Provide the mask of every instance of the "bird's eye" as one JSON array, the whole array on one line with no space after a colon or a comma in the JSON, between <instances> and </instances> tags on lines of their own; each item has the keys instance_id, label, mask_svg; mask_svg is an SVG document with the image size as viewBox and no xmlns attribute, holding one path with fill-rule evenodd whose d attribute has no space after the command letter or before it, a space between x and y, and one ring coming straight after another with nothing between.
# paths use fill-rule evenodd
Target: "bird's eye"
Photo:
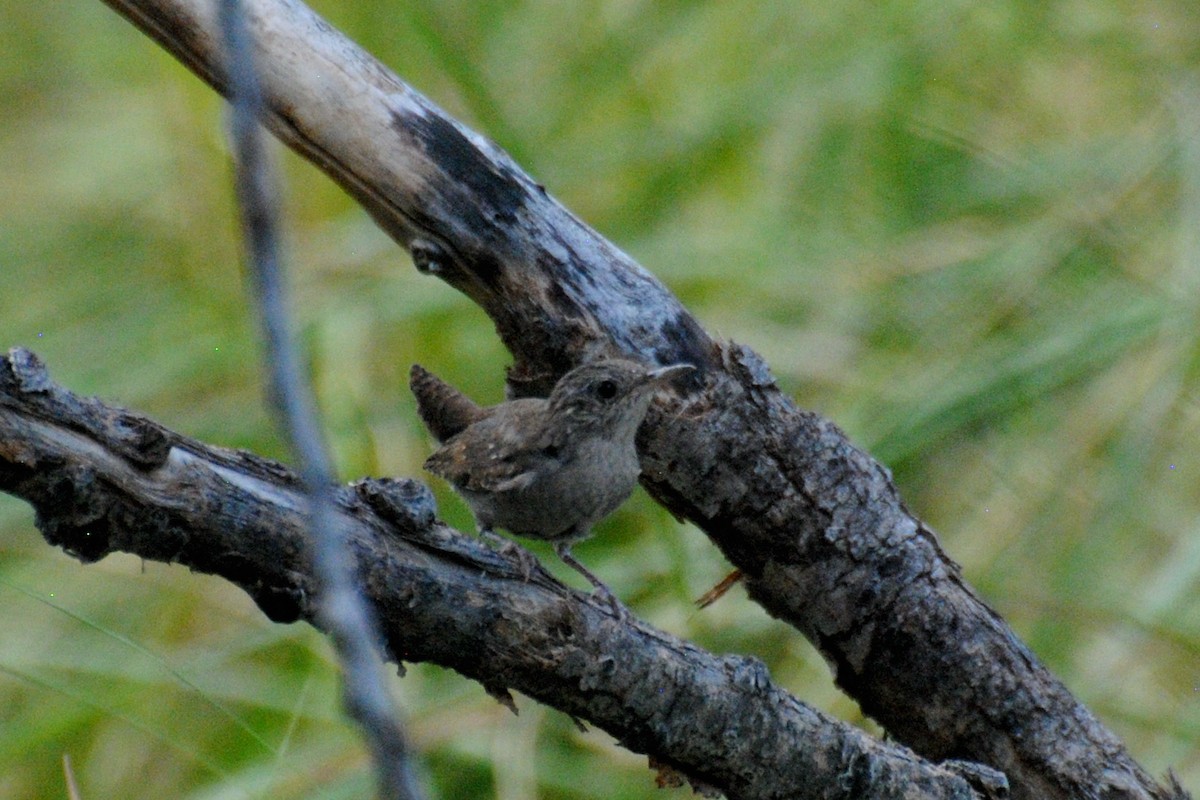
<instances>
[{"instance_id":1,"label":"bird's eye","mask_svg":"<svg viewBox=\"0 0 1200 800\"><path fill-rule=\"evenodd\" d=\"M596 386L596 395L603 400L611 400L617 395L618 387L614 381L606 379L599 382Z\"/></svg>"}]
</instances>

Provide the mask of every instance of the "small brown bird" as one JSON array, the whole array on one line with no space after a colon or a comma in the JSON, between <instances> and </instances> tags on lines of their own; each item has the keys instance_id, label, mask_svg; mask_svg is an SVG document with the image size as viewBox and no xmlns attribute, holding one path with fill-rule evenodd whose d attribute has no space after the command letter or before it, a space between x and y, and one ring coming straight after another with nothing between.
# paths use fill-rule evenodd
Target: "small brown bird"
<instances>
[{"instance_id":1,"label":"small brown bird","mask_svg":"<svg viewBox=\"0 0 1200 800\"><path fill-rule=\"evenodd\" d=\"M425 469L446 479L472 508L481 536L494 537L493 528L501 527L517 535L550 541L561 559L588 579L621 618L628 614L608 587L572 556L570 546L590 535L591 527L618 507L632 492L640 471L634 439L656 389L694 368L683 363L655 369L628 359L604 359L577 367L561 378L547 398L523 398L484 408L418 365L411 367L410 383L422 420L443 446L426 459Z\"/></svg>"}]
</instances>

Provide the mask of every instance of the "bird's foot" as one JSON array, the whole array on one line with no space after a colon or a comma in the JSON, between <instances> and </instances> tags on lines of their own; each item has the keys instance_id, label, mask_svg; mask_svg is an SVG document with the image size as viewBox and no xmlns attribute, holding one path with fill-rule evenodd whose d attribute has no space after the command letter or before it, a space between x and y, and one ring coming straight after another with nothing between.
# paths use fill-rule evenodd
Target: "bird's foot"
<instances>
[{"instance_id":1,"label":"bird's foot","mask_svg":"<svg viewBox=\"0 0 1200 800\"><path fill-rule=\"evenodd\" d=\"M605 585L601 583L595 589L592 594L593 597L600 601L608 604L617 620L623 623L628 622L632 619L632 613L628 607L624 605L610 589Z\"/></svg>"},{"instance_id":2,"label":"bird's foot","mask_svg":"<svg viewBox=\"0 0 1200 800\"><path fill-rule=\"evenodd\" d=\"M553 546L561 559L569 566L585 577L595 588L593 596L607 603L611 608L616 618L622 622L628 622L632 617L631 612L616 596L607 585L583 565L571 554L569 542L558 542Z\"/></svg>"},{"instance_id":3,"label":"bird's foot","mask_svg":"<svg viewBox=\"0 0 1200 800\"><path fill-rule=\"evenodd\" d=\"M523 581L528 582L536 570L540 567L540 563L532 552L512 541L497 534L489 528L484 528L479 531L480 536L502 555L517 562Z\"/></svg>"}]
</instances>

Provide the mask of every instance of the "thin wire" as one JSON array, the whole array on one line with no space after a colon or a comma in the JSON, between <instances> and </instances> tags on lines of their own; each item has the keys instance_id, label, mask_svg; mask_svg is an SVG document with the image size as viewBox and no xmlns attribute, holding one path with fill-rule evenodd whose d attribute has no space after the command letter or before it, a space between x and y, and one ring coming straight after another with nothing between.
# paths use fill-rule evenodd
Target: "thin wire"
<instances>
[{"instance_id":1,"label":"thin wire","mask_svg":"<svg viewBox=\"0 0 1200 800\"><path fill-rule=\"evenodd\" d=\"M334 476L317 416L312 391L301 366L286 307L277 219L279 214L274 174L259 123L266 106L253 62L249 30L239 0L221 0L220 22L228 56L227 72L237 193L247 251L248 270L264 333L266 359L269 370L269 397L294 452L309 499L309 522L313 543L314 566L321 589L317 614L331 637L343 669L345 704L348 712L361 726L376 765L379 797L383 800L415 800L421 797L410 763L408 744L384 680L377 649L380 638L369 608L355 584L353 566L334 506Z\"/></svg>"}]
</instances>

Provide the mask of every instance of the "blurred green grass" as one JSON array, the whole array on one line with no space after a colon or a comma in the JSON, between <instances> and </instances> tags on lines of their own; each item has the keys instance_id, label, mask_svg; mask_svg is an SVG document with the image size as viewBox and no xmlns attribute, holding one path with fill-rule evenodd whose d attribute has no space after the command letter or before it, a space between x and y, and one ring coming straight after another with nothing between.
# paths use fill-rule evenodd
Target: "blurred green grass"
<instances>
[{"instance_id":1,"label":"blurred green grass","mask_svg":"<svg viewBox=\"0 0 1200 800\"><path fill-rule=\"evenodd\" d=\"M947 4L689 3L413 2L324 0L313 6L442 106L499 142L570 207L666 281L713 332L758 348L799 403L830 416L894 471L910 506L936 527L973 582L1080 697L1122 735L1152 771L1175 767L1191 790L1200 789L1200 329L1200 17L1182 0L1133 6L1117 2ZM262 405L257 343L244 300L219 101L195 79L100 3L0 5L0 346L32 346L66 386L141 410L199 439L284 457ZM308 628L271 626L239 591L181 569L116 557L86 568L44 545L23 503L0 496L0 797L64 798L61 758L68 753L85 797L275 798L364 797L371 781L357 737L336 710L336 680L325 642ZM404 386L408 364L420 360L483 400L499 400L506 356L481 312L438 282L419 276L351 201L307 165L285 158L289 243L299 315L342 475L417 474L429 447ZM523 698L516 719L467 680L420 665L395 684L435 789L442 797L641 798L655 791L644 761ZM848 719L861 720L807 644L736 593L703 614L688 605L727 568L699 532L678 524L639 493L579 554L651 622L715 650L759 653L786 688ZM467 528L466 510L437 486L447 519Z\"/></svg>"}]
</instances>

